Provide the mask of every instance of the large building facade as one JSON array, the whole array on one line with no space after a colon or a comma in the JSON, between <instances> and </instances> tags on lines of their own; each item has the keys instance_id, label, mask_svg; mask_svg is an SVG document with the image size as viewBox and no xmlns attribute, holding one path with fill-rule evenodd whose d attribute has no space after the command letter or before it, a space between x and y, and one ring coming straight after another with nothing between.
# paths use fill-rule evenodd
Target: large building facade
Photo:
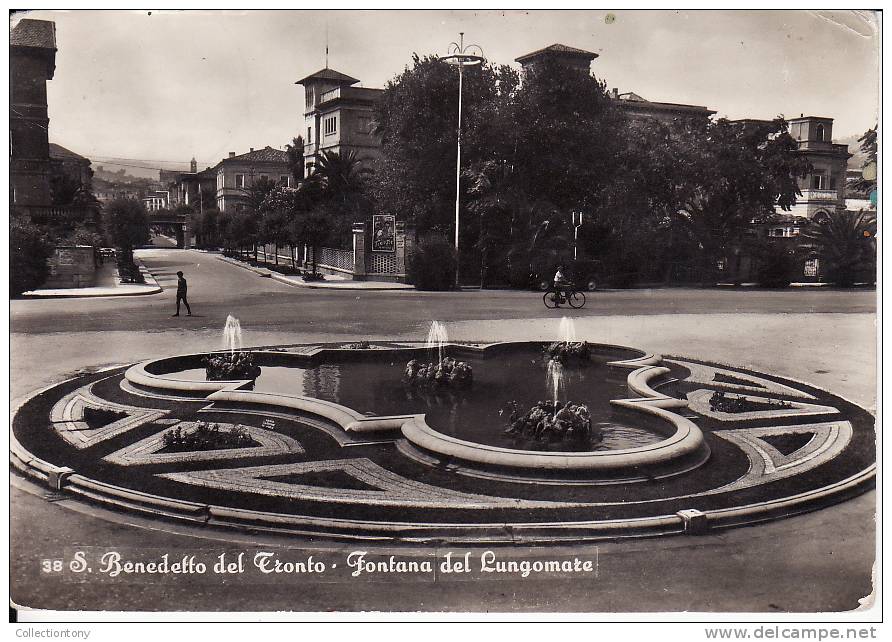
<instances>
[{"instance_id":1,"label":"large building facade","mask_svg":"<svg viewBox=\"0 0 892 642\"><path fill-rule=\"evenodd\" d=\"M21 211L51 206L50 177L50 153L48 131L49 124L46 83L54 77L56 47L55 24L49 21L21 19L10 32L10 204Z\"/></svg>"},{"instance_id":2,"label":"large building facade","mask_svg":"<svg viewBox=\"0 0 892 642\"><path fill-rule=\"evenodd\" d=\"M247 203L247 190L263 179L282 185L291 186L293 180L287 152L268 147L257 150L252 149L247 153L239 155L231 151L228 157L220 161L211 171L215 177L216 203L220 211L236 211Z\"/></svg>"},{"instance_id":3,"label":"large building facade","mask_svg":"<svg viewBox=\"0 0 892 642\"><path fill-rule=\"evenodd\" d=\"M353 87L360 81L337 71L325 68L298 81L305 89L305 140L304 153L305 175L309 176L324 151L345 155L353 151L359 160L372 164L380 155L380 138L374 134L374 109L384 90L371 88Z\"/></svg>"}]
</instances>

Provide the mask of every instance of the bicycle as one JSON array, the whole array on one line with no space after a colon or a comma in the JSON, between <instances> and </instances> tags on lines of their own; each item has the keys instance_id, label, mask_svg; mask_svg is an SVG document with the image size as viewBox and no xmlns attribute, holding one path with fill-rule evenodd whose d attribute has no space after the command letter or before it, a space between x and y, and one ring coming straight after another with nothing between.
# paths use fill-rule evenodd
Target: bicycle
<instances>
[{"instance_id":1,"label":"bicycle","mask_svg":"<svg viewBox=\"0 0 892 642\"><path fill-rule=\"evenodd\" d=\"M550 287L543 295L543 301L546 307L552 309L559 308L561 303L568 303L570 307L575 309L582 308L586 302L585 293L572 287L567 289Z\"/></svg>"}]
</instances>

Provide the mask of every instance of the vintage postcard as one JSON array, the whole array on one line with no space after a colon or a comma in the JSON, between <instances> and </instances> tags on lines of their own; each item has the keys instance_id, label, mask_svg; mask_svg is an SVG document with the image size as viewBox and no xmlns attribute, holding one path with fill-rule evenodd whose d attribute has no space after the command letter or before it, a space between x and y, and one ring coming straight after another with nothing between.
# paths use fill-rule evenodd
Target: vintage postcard
<instances>
[{"instance_id":1,"label":"vintage postcard","mask_svg":"<svg viewBox=\"0 0 892 642\"><path fill-rule=\"evenodd\" d=\"M90 621L129 620L318 619L567 619L695 622L699 637L874 638L881 617L878 524L878 190L881 12L866 10L78 10L31 10L10 13L10 613L17 637L90 637Z\"/></svg>"}]
</instances>

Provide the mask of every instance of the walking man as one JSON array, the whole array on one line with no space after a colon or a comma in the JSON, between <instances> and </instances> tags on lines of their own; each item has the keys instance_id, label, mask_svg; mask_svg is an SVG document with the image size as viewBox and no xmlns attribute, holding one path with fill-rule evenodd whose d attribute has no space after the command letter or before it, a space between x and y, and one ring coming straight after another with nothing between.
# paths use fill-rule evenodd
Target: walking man
<instances>
[{"instance_id":1,"label":"walking man","mask_svg":"<svg viewBox=\"0 0 892 642\"><path fill-rule=\"evenodd\" d=\"M183 275L183 271L178 271L177 274L178 281L176 297L176 312L173 316L175 317L180 315L180 302L184 303L187 310L187 316L191 316L191 309L187 300L187 282Z\"/></svg>"}]
</instances>

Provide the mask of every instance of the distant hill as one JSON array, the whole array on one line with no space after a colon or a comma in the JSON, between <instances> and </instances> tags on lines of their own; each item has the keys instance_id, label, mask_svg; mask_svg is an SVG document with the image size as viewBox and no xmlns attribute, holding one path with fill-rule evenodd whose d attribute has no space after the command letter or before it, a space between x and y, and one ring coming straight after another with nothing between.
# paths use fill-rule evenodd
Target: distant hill
<instances>
[{"instance_id":1,"label":"distant hill","mask_svg":"<svg viewBox=\"0 0 892 642\"><path fill-rule=\"evenodd\" d=\"M94 177L106 181L122 184L137 182L157 181L159 177L159 170L155 169L131 168L123 168L108 163L94 162L93 165Z\"/></svg>"}]
</instances>

